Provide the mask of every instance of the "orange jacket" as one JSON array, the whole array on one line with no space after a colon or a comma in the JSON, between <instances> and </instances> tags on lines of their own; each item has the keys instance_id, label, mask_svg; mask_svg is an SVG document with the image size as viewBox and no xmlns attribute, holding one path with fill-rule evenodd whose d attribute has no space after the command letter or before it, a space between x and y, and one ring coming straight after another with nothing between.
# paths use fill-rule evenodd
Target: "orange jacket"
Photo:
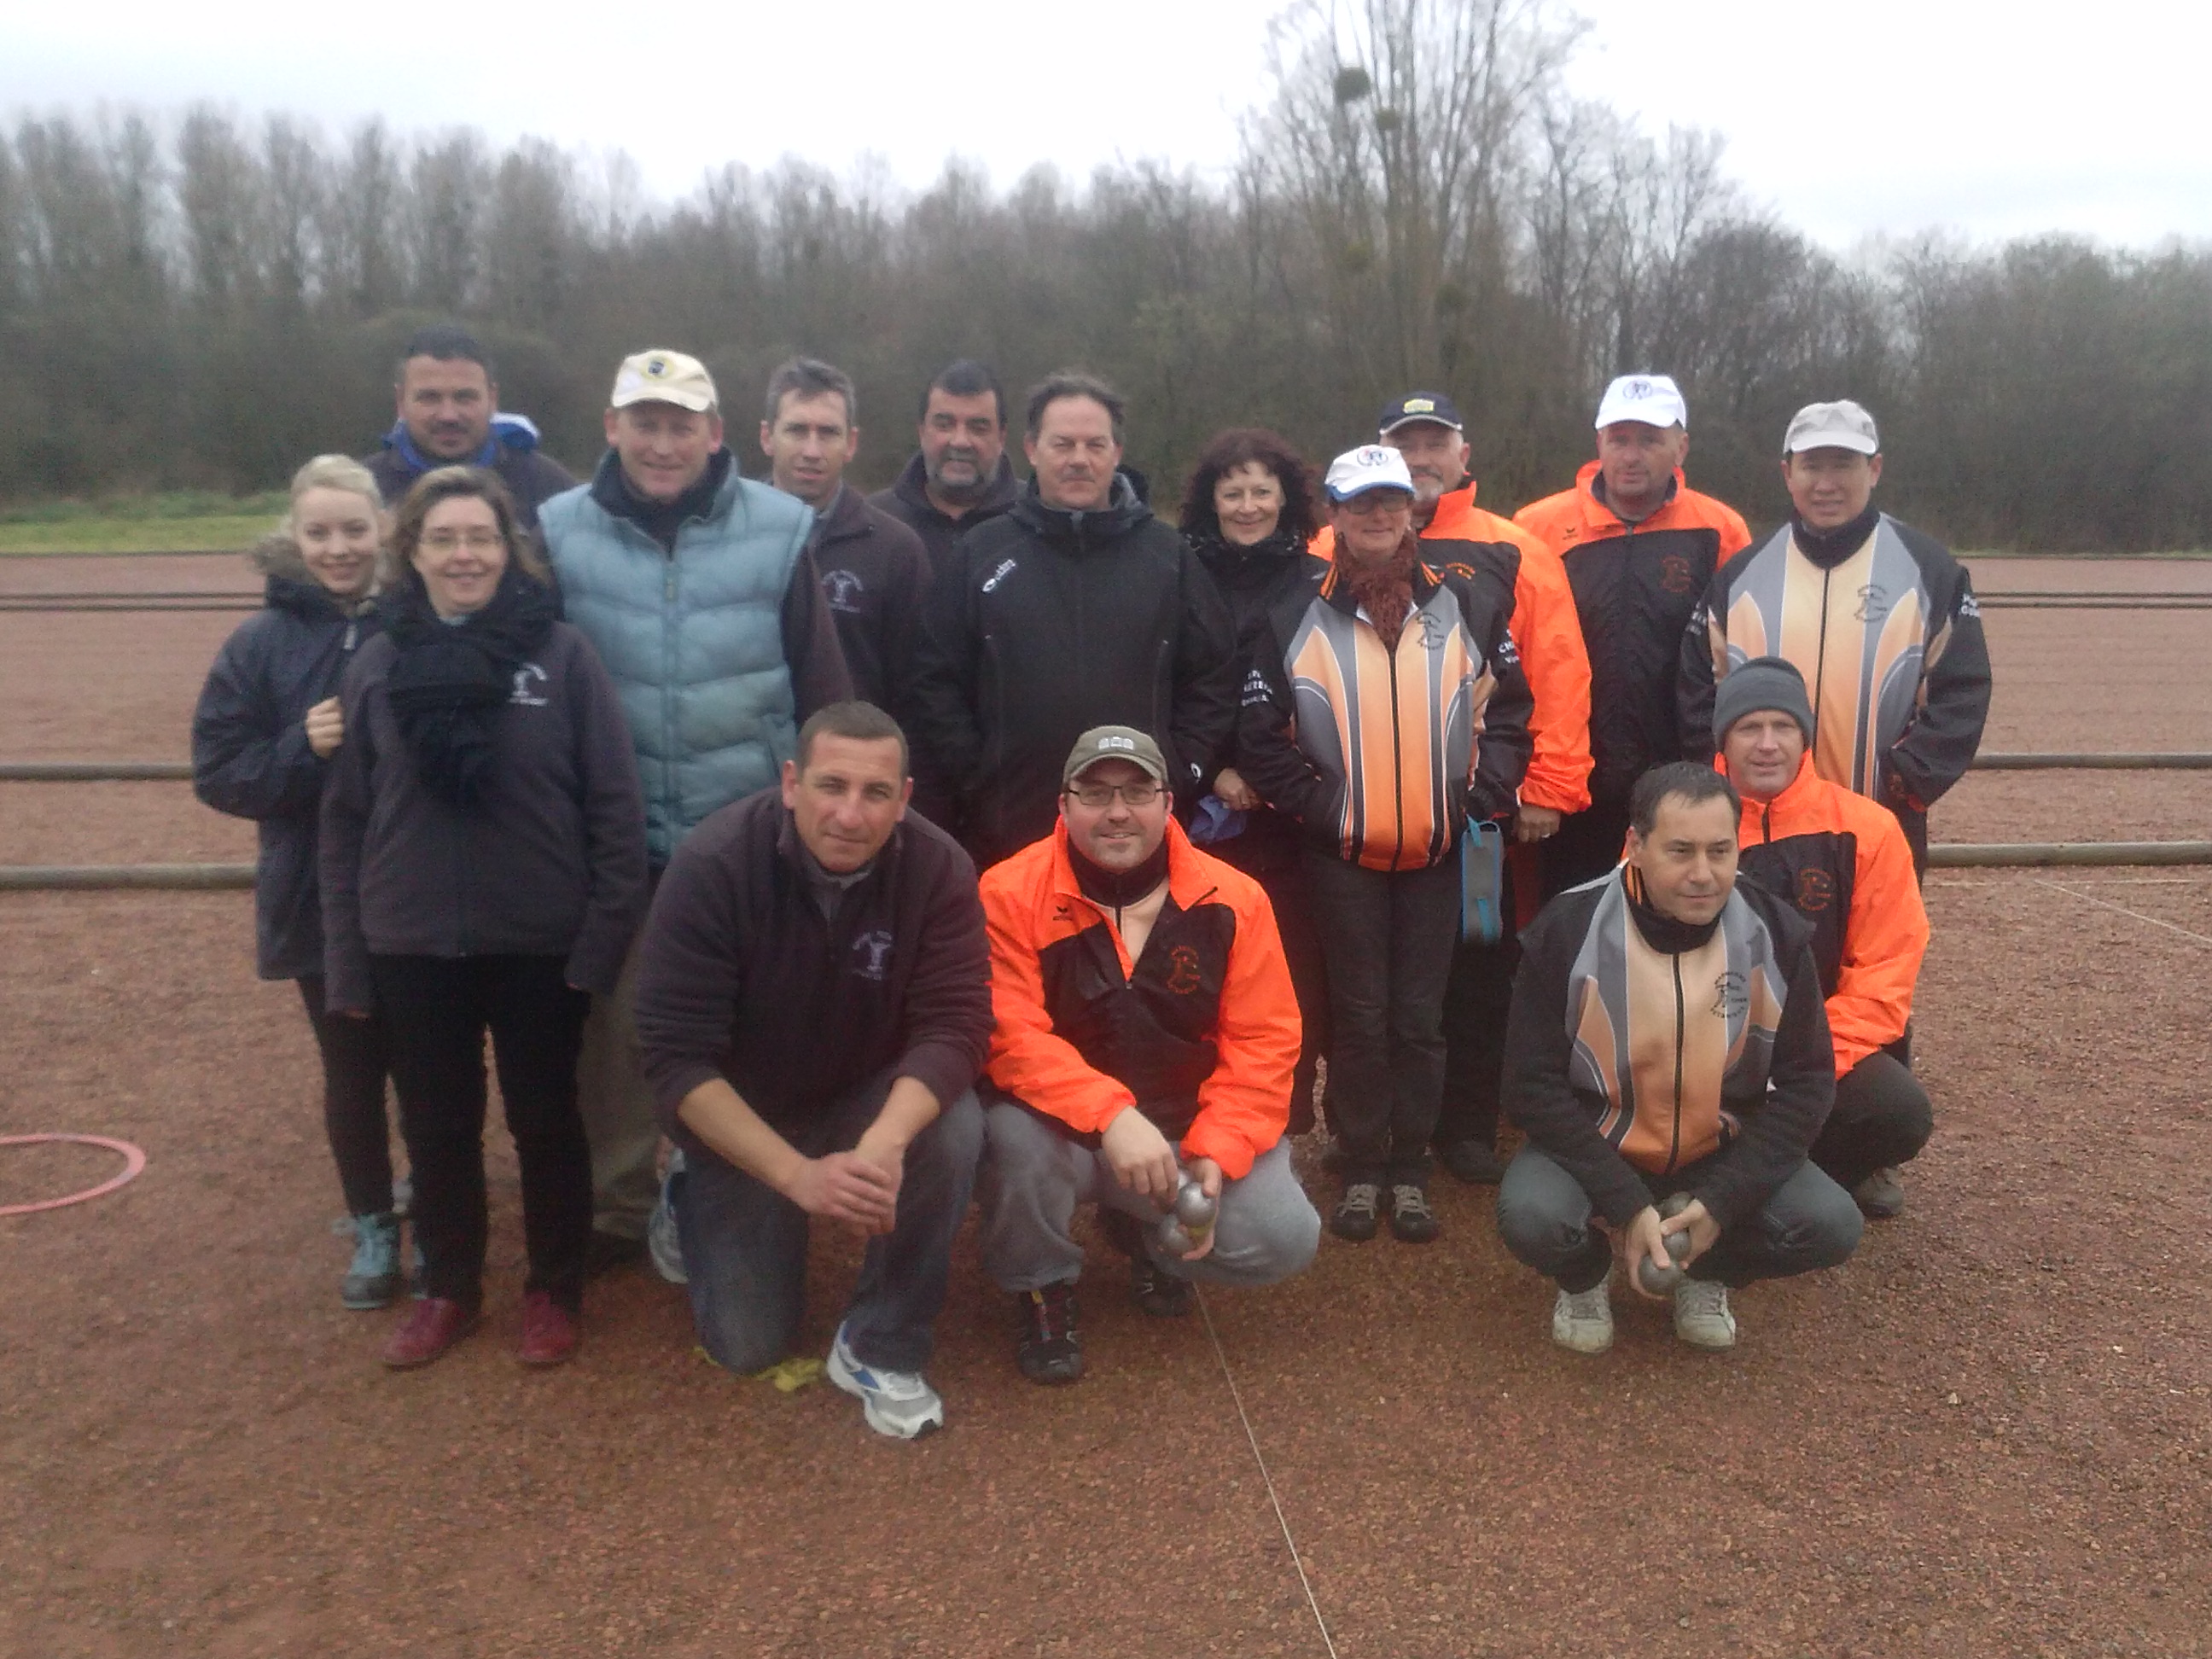
<instances>
[{"instance_id":1,"label":"orange jacket","mask_svg":"<svg viewBox=\"0 0 2212 1659\"><path fill-rule=\"evenodd\" d=\"M1895 816L1888 809L1819 776L1808 755L1793 781L1769 803L1746 799L1741 832L1742 872L1787 900L1814 927L1813 951L1820 979L1839 1076L1903 1034L1911 1016L1913 992L1930 933L1908 845Z\"/></svg>"},{"instance_id":2,"label":"orange jacket","mask_svg":"<svg viewBox=\"0 0 2212 1659\"><path fill-rule=\"evenodd\" d=\"M1508 627L1534 701L1530 726L1534 748L1519 793L1520 802L1568 814L1589 806L1591 667L1567 574L1556 552L1512 521L1474 506L1477 486L1472 481L1441 496L1434 517L1419 535L1424 542L1465 541L1503 556L1498 562L1510 564L1511 614ZM1323 527L1309 550L1333 562L1334 529ZM1477 556L1461 566L1467 574L1500 574L1489 559ZM1451 555L1432 548L1424 554L1445 568L1454 568Z\"/></svg>"},{"instance_id":3,"label":"orange jacket","mask_svg":"<svg viewBox=\"0 0 2212 1659\"><path fill-rule=\"evenodd\" d=\"M1138 961L1132 963L1111 911L1083 895L1066 854L1066 826L988 869L980 884L992 957L993 1035L987 1074L998 1088L1082 1137L1099 1134L1123 1109L1136 1104L1191 1158L1212 1158L1228 1179L1241 1179L1285 1132L1301 1036L1300 1018L1271 906L1256 881L1193 846L1171 818L1167 897Z\"/></svg>"}]
</instances>

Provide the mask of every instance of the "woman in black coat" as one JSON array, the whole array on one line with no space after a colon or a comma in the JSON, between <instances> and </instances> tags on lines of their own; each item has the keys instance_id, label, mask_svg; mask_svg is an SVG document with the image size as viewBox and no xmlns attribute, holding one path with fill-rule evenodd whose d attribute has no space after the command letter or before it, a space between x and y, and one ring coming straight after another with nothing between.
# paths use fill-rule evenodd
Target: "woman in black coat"
<instances>
[{"instance_id":1,"label":"woman in black coat","mask_svg":"<svg viewBox=\"0 0 2212 1659\"><path fill-rule=\"evenodd\" d=\"M235 629L215 659L196 710L192 731L195 793L211 808L258 822L259 854L256 873L257 967L262 979L297 981L323 1060L325 1123L354 1231L355 1255L342 1282L342 1302L354 1310L383 1307L398 1293L401 1268L386 1111L386 1044L382 1022L341 1020L325 1013L323 937L317 872L319 805L326 769L345 736L337 692L352 653L380 625L371 602L385 520L372 475L351 458L328 454L310 461L294 477L287 518L251 555L266 578L264 609Z\"/></svg>"},{"instance_id":2,"label":"woman in black coat","mask_svg":"<svg viewBox=\"0 0 2212 1659\"><path fill-rule=\"evenodd\" d=\"M1288 441L1265 428L1231 428L1212 439L1196 462L1180 513L1180 529L1226 599L1237 622L1240 663L1250 647L1252 631L1273 600L1296 584L1312 582L1318 565L1305 550L1316 532L1311 477ZM1326 1049L1329 1021L1325 961L1307 903L1299 825L1269 808L1236 769L1233 737L1191 827L1192 838L1210 853L1255 878L1269 896L1290 969L1304 1032L1291 1105L1290 1132L1301 1134L1313 1127L1316 1060Z\"/></svg>"}]
</instances>

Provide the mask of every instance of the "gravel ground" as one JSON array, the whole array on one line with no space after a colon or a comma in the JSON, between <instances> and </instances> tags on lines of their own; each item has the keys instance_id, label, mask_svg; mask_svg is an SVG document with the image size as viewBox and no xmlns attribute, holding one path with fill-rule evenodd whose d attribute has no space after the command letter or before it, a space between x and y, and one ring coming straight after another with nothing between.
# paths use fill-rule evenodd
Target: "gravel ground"
<instances>
[{"instance_id":1,"label":"gravel ground","mask_svg":"<svg viewBox=\"0 0 2212 1659\"><path fill-rule=\"evenodd\" d=\"M678 1292L629 1271L594 1286L580 1360L543 1376L512 1363L520 1250L512 1155L493 1135L494 1249L487 1329L428 1372L393 1377L373 1363L390 1316L346 1314L334 1297L345 1253L296 994L251 978L245 895L0 895L0 1133L65 1129L131 1138L149 1153L144 1176L110 1199L0 1224L0 1654L70 1655L1288 1654L1327 1651L1285 1538L1285 1522L1340 1655L2177 1655L2203 1653L2212 1564L2212 1333L2203 1074L2212 872L1971 872L1930 881L1936 939L1921 989L1917 1056L1941 1114L1938 1138L1909 1174L1910 1206L1842 1270L1743 1294L1740 1349L1723 1358L1680 1349L1651 1310L1626 1305L1615 1351L1582 1361L1547 1340L1547 1292L1497 1244L1486 1192L1438 1182L1445 1238L1430 1249L1328 1242L1313 1272L1273 1291L1208 1298L1232 1389L1203 1321L1147 1322L1104 1267L1085 1285L1091 1379L1073 1390L1033 1389L1013 1374L1005 1310L963 1248L933 1367L952 1427L913 1447L879 1443L826 1385L787 1396L698 1361ZM2008 612L1989 620L2001 681L1991 748L2212 747L2205 617ZM0 617L8 756L174 757L207 656L234 618ZM179 785L0 786L0 861L244 857L251 833L199 810ZM1976 776L1937 809L1938 840L2205 835L2212 813L2196 776ZM0 1152L0 1205L90 1184L113 1167L103 1154ZM806 1340L826 1345L854 1253L823 1242Z\"/></svg>"}]
</instances>

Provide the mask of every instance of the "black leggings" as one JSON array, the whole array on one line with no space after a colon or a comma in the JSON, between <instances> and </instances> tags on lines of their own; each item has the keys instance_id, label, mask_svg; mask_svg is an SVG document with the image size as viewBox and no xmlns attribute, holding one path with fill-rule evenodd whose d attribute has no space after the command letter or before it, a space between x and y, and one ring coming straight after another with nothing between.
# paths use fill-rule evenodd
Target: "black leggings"
<instances>
[{"instance_id":1,"label":"black leggings","mask_svg":"<svg viewBox=\"0 0 2212 1659\"><path fill-rule=\"evenodd\" d=\"M490 1033L507 1124L516 1145L520 1172L529 1290L545 1291L572 1310L580 1304L592 1212L592 1168L576 1095L577 1058L589 995L564 983L564 960L555 957L495 956L454 958L371 955L370 964L378 1004L391 1032L392 1067L412 1172L411 1220L423 1255L428 1293L477 1306L488 1243L488 1204L482 1144L488 1092L483 1058L485 1032Z\"/></svg>"},{"instance_id":2,"label":"black leggings","mask_svg":"<svg viewBox=\"0 0 2212 1659\"><path fill-rule=\"evenodd\" d=\"M323 1062L325 1126L349 1215L383 1214L393 1209L393 1182L386 1107L386 1083L389 1065L389 1042L385 1022L380 1014L363 1019L329 1013L325 1008L325 982L322 975L307 975L298 982Z\"/></svg>"}]
</instances>

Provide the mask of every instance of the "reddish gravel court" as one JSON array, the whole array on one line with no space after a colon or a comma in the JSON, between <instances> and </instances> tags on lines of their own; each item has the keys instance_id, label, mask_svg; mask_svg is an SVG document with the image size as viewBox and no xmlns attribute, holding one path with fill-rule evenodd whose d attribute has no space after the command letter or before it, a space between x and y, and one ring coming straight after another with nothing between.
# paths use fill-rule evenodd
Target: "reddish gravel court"
<instances>
[{"instance_id":1,"label":"reddish gravel court","mask_svg":"<svg viewBox=\"0 0 2212 1659\"><path fill-rule=\"evenodd\" d=\"M374 1363L389 1316L340 1310L337 1186L320 1134L312 1048L294 989L252 979L246 894L0 895L0 1134L64 1129L130 1139L149 1152L146 1173L112 1197L0 1224L0 1654L43 1659L76 1655L1083 1655L1607 1656L2185 1655L2212 1651L2212 1152L2206 1150L2212 870L1938 872L1916 1050L1940 1113L1937 1139L1908 1175L1909 1207L1841 1271L1741 1295L1742 1343L1724 1358L1680 1348L1658 1311L1629 1307L1613 1352L1582 1360L1547 1341L1547 1289L1504 1255L1484 1193L1437 1182L1445 1238L1429 1249L1327 1241L1313 1272L1270 1293L1209 1296L1206 1322L1147 1322L1108 1263L1086 1283L1087 1382L1047 1392L1016 1376L1005 1312L965 1250L931 1376L948 1401L949 1431L914 1446L878 1441L827 1384L786 1396L695 1359L678 1292L633 1272L594 1285L580 1358L556 1375L525 1374L510 1358L520 1273L513 1158L497 1133L489 1328L427 1373L393 1376ZM1996 750L2212 749L2212 614L1991 611ZM234 616L0 615L0 758L179 758L200 675ZM2056 774L1972 776L1934 815L1938 840L2180 839L2212 834L2212 774ZM198 808L182 784L0 784L0 864L249 858L251 831ZM249 586L240 565L195 561L0 561L0 589ZM2212 563L1976 561L1979 587L2212 588ZM0 1206L75 1190L112 1173L113 1155L84 1148L0 1149ZM809 1341L825 1345L854 1252L823 1247Z\"/></svg>"}]
</instances>

